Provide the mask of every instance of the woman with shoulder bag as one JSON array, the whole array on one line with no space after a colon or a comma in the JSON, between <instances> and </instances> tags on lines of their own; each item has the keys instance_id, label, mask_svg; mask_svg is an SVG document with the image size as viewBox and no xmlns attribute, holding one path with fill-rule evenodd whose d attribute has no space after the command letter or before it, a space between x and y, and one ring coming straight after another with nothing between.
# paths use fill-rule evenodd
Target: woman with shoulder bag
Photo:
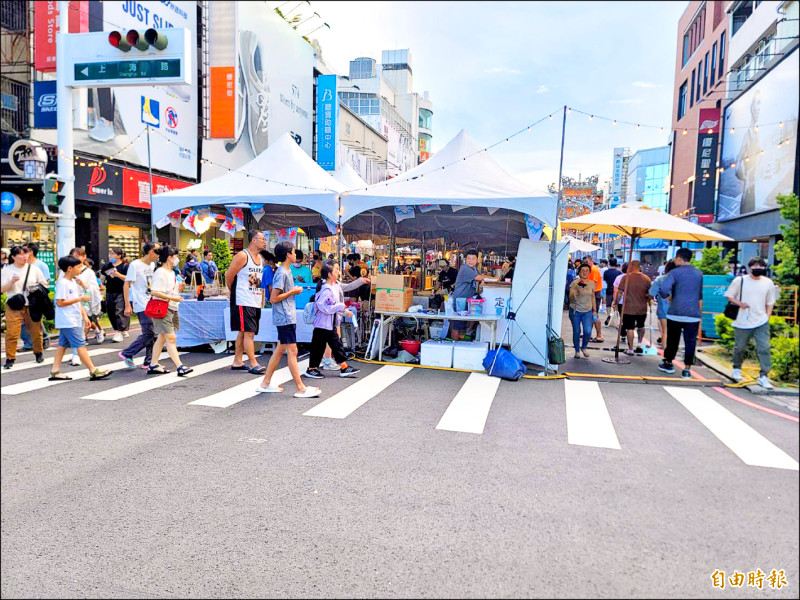
<instances>
[{"instance_id":1,"label":"woman with shoulder bag","mask_svg":"<svg viewBox=\"0 0 800 600\"><path fill-rule=\"evenodd\" d=\"M165 344L169 355L176 368L178 376L185 376L194 370L183 365L177 352L175 331L179 330L179 319L178 315L179 303L183 299L180 295L180 285L175 275L174 268L178 263L179 257L175 248L165 244L159 253L159 259L152 278L151 287L151 297L144 312L153 319L153 330L157 337L154 343L151 365L147 370L148 375L162 374L171 372L158 363L161 352Z\"/></svg>"},{"instance_id":2,"label":"woman with shoulder bag","mask_svg":"<svg viewBox=\"0 0 800 600\"><path fill-rule=\"evenodd\" d=\"M123 342L123 336L128 336L127 330L130 326L130 317L125 315L125 303L123 290L125 278L129 266L122 248L114 247L109 250L109 261L102 266L101 271L106 280L106 308L111 325L115 332L112 338L112 342Z\"/></svg>"}]
</instances>

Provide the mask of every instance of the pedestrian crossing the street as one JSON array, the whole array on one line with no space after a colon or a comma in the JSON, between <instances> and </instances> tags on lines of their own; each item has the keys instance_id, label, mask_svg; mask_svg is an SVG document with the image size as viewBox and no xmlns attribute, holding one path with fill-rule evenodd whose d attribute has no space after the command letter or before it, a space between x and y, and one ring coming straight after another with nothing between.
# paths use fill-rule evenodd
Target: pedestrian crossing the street
<instances>
[{"instance_id":1,"label":"pedestrian crossing the street","mask_svg":"<svg viewBox=\"0 0 800 600\"><path fill-rule=\"evenodd\" d=\"M44 359L42 363L37 363L34 361L28 361L16 364L13 368L15 372L26 370L42 366L47 366L52 365L55 357L51 356ZM88 353L90 357L100 356L112 353L117 353L119 350L111 348L105 349L97 349L89 350ZM71 360L71 352L65 353L64 362Z\"/></svg>"},{"instance_id":2,"label":"pedestrian crossing the street","mask_svg":"<svg viewBox=\"0 0 800 600\"><path fill-rule=\"evenodd\" d=\"M745 465L797 471L799 462L709 395L712 390L680 386L648 386L648 397L675 403L682 407L680 414L699 423L711 435L708 439L722 444ZM288 367L277 369L272 384L288 387L281 395L260 394L256 391L262 378L249 376L242 382L237 376L227 379L232 356L222 356L191 365L194 370L187 378L178 378L174 373L152 377L141 376L110 387L99 382L97 392L87 385L82 400L119 401L140 397L169 399L171 390L186 379L208 383L214 381L235 381L234 385L204 396L184 400L188 406L228 409L247 399L259 397L269 406L271 400L292 396L293 385ZM562 382L553 382L547 395L539 397L530 393L530 409L536 411L540 400L562 402L565 424L564 441L571 446L613 451L626 450L618 437L619 423L615 425L604 394L609 388L596 382L566 379ZM377 398L396 407L396 399L404 396L418 381L419 370L403 365L386 365L373 369L365 368L357 379L335 379L341 384L329 398L321 397L310 409L306 403L297 416L343 421ZM430 427L441 435L445 432L482 436L491 419L499 398L512 393L517 397L522 386L529 392L538 382L506 382L482 373L459 374L463 379L457 392ZM79 385L91 375L85 367L69 371L72 381L47 381L53 357L48 357L42 365L29 360L17 364L9 373L24 371L27 379L2 386L2 395L12 397L48 389L55 385ZM126 368L123 361L99 365L104 369L118 371ZM100 359L114 350L96 349L89 352ZM206 390L205 386L182 386L182 398L188 389ZM308 359L299 362L301 373L308 368ZM158 389L158 397L151 394Z\"/></svg>"}]
</instances>

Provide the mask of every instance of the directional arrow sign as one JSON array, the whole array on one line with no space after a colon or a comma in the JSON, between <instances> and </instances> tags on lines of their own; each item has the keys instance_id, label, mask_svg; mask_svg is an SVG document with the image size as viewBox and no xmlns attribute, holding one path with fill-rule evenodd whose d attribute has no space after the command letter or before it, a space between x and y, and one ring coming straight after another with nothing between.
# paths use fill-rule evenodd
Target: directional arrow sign
<instances>
[{"instance_id":1,"label":"directional arrow sign","mask_svg":"<svg viewBox=\"0 0 800 600\"><path fill-rule=\"evenodd\" d=\"M85 78L89 78L88 77L89 68L88 65L81 70L79 74L85 76Z\"/></svg>"}]
</instances>

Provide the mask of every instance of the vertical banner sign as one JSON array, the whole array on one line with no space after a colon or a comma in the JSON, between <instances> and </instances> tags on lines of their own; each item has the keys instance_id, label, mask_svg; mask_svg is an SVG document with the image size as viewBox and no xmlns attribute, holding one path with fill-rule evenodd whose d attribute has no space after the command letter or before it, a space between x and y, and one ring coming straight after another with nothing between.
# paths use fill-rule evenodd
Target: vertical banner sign
<instances>
[{"instance_id":1,"label":"vertical banner sign","mask_svg":"<svg viewBox=\"0 0 800 600\"><path fill-rule=\"evenodd\" d=\"M36 70L42 72L56 72L56 36L58 31L57 20L58 14L56 1L47 1L34 2L34 65Z\"/></svg>"},{"instance_id":2,"label":"vertical banner sign","mask_svg":"<svg viewBox=\"0 0 800 600\"><path fill-rule=\"evenodd\" d=\"M693 203L696 215L708 215L704 218L700 217L698 221L706 223L712 221L714 212L714 200L716 184L716 174L717 152L719 136L720 108L709 108L699 110L699 124L697 154Z\"/></svg>"},{"instance_id":3,"label":"vertical banner sign","mask_svg":"<svg viewBox=\"0 0 800 600\"><path fill-rule=\"evenodd\" d=\"M336 148L338 136L337 126L338 110L337 75L319 75L317 79L317 119L316 123L317 141L317 163L325 170L334 171L336 167Z\"/></svg>"},{"instance_id":4,"label":"vertical banner sign","mask_svg":"<svg viewBox=\"0 0 800 600\"><path fill-rule=\"evenodd\" d=\"M236 9L235 2L218 0L209 4L209 22L213 24L209 42L209 58L210 62L209 73L209 126L211 138L227 138L232 139L236 137L237 103L236 54Z\"/></svg>"},{"instance_id":5,"label":"vertical banner sign","mask_svg":"<svg viewBox=\"0 0 800 600\"><path fill-rule=\"evenodd\" d=\"M36 128L45 129L53 129L57 128L57 81L34 81L34 123Z\"/></svg>"}]
</instances>

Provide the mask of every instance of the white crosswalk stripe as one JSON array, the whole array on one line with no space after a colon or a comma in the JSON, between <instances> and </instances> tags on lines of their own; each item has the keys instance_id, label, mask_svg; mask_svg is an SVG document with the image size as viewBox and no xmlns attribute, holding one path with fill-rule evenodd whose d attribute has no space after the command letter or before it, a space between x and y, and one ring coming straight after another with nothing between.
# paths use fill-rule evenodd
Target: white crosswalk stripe
<instances>
[{"instance_id":1,"label":"white crosswalk stripe","mask_svg":"<svg viewBox=\"0 0 800 600\"><path fill-rule=\"evenodd\" d=\"M6 372L13 373L25 370L52 365L54 360L53 356L50 357L46 358L42 363L37 363L34 361L27 361L23 363L16 363L13 368ZM88 351L90 357L98 356L106 354L120 352L116 349L94 349ZM65 362L70 360L71 353L67 353L65 356Z\"/></svg>"},{"instance_id":2,"label":"white crosswalk stripe","mask_svg":"<svg viewBox=\"0 0 800 600\"><path fill-rule=\"evenodd\" d=\"M176 383L186 379L195 378L222 368L229 367L232 361L230 356L204 363L193 367L193 373L183 377L178 377L174 370L167 375L147 376L145 379L85 396L82 398L89 400L98 400L115 401Z\"/></svg>"},{"instance_id":3,"label":"white crosswalk stripe","mask_svg":"<svg viewBox=\"0 0 800 600\"><path fill-rule=\"evenodd\" d=\"M325 400L303 414L307 416L324 417L336 419L344 419L364 404L412 370L412 367L386 365L375 371L366 377L357 381L344 390Z\"/></svg>"},{"instance_id":4,"label":"white crosswalk stripe","mask_svg":"<svg viewBox=\"0 0 800 600\"><path fill-rule=\"evenodd\" d=\"M449 431L482 434L493 401L501 380L498 378L478 373L472 373L453 399L435 429Z\"/></svg>"},{"instance_id":5,"label":"white crosswalk stripe","mask_svg":"<svg viewBox=\"0 0 800 600\"><path fill-rule=\"evenodd\" d=\"M667 386L663 388L679 402L712 433L747 465L793 470L798 470L798 462L759 433L699 389L673 387Z\"/></svg>"},{"instance_id":6,"label":"white crosswalk stripe","mask_svg":"<svg viewBox=\"0 0 800 600\"><path fill-rule=\"evenodd\" d=\"M290 391L286 390L283 394L260 394L255 390L260 384L262 380L262 376L254 377L250 376L250 380L218 393L213 394L188 403L188 405L195 405L225 408L229 407L237 403L257 395L262 395L268 398L274 396L284 396ZM292 377L288 367L284 367L275 371L272 377L271 384L279 386L292 380ZM299 369L302 374L308 367L308 360L303 360L298 363Z\"/></svg>"},{"instance_id":7,"label":"white crosswalk stripe","mask_svg":"<svg viewBox=\"0 0 800 600\"><path fill-rule=\"evenodd\" d=\"M568 444L614 449L620 449L620 445L603 396L598 382L564 380Z\"/></svg>"}]
</instances>

